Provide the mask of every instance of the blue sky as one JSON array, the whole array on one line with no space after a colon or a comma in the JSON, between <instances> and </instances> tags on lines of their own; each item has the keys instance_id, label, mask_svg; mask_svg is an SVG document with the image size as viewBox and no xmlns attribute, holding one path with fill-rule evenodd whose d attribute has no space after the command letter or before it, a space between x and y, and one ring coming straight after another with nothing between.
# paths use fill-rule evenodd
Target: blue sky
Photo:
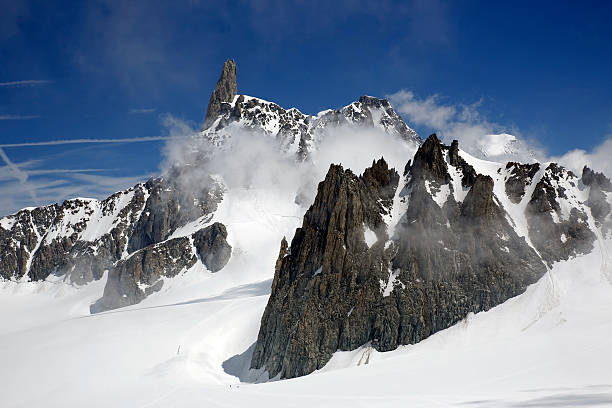
<instances>
[{"instance_id":1,"label":"blue sky","mask_svg":"<svg viewBox=\"0 0 612 408\"><path fill-rule=\"evenodd\" d=\"M52 1L0 0L0 145L82 138L134 138L167 135L164 119L167 115L200 124L223 60L234 57L238 64L238 92L261 97L309 113L346 105L363 94L386 96L402 90L413 92L415 100L443 107L471 106L480 119L500 130L514 132L544 148L551 155L560 155L573 148L592 150L606 141L612 132L612 23L612 7L606 2L536 2L416 1L399 2L323 1L230 1L226 2L186 1ZM101 196L158 173L164 140L137 143L71 144L48 146L2 147L0 182L0 215L27 205L45 204L74 196ZM436 129L430 122L412 124L423 136Z\"/></svg>"}]
</instances>

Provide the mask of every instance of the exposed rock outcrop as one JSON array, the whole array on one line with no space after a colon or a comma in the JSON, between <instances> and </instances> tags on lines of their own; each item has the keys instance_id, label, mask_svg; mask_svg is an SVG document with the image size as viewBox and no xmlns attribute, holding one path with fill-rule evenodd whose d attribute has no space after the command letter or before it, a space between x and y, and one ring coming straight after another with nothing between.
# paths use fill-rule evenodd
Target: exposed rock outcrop
<instances>
[{"instance_id":1,"label":"exposed rock outcrop","mask_svg":"<svg viewBox=\"0 0 612 408\"><path fill-rule=\"evenodd\" d=\"M139 303L148 295L159 290L163 287L163 278L171 278L189 269L200 259L205 266L212 272L217 272L228 262L231 252L231 246L226 242L227 232L223 224L216 223L198 231L190 236L170 239L147 247L136 252L110 269L108 280L102 298L97 301L90 308L91 312L95 313Z\"/></svg>"},{"instance_id":2,"label":"exposed rock outcrop","mask_svg":"<svg viewBox=\"0 0 612 408\"><path fill-rule=\"evenodd\" d=\"M381 159L359 177L337 165L331 166L325 180L319 184L316 199L305 215L303 225L296 232L288 251L286 241L283 241L272 286L274 288L262 320L262 326L252 362L253 368L265 367L272 376L282 372L284 377L292 377L308 373L323 365L337 348L343 319L349 311L348 306L354 291L370 290L372 285L365 285L367 281L375 282L378 288L378 279L386 278L386 271L381 268L386 236L382 215L388 212L400 176ZM378 236L378 242L369 249L363 236L367 228ZM372 295L364 293L363 301L367 302ZM344 308L337 308L344 302Z\"/></svg>"},{"instance_id":3,"label":"exposed rock outcrop","mask_svg":"<svg viewBox=\"0 0 612 408\"><path fill-rule=\"evenodd\" d=\"M445 147L433 134L421 147L407 170L407 182L401 190L409 205L390 238L382 218L390 212L399 176L381 160L359 177L332 164L324 182L320 183L315 201L304 217L303 226L297 230L289 248L282 242L270 299L265 311L251 364L252 368L265 369L271 377L288 378L307 374L323 366L336 350L351 350L368 343L379 351L391 350L402 344L415 343L459 321L469 313L486 310L522 292L546 272L546 268L537 255L506 221L505 212L493 193L493 181L489 176L475 175L470 190L461 203L455 202L447 161L461 166L456 148ZM446 188L452 189L441 205L432 198ZM366 228L376 234L376 241L369 246L363 237ZM464 163L469 174L471 166Z\"/></svg>"},{"instance_id":4,"label":"exposed rock outcrop","mask_svg":"<svg viewBox=\"0 0 612 408\"><path fill-rule=\"evenodd\" d=\"M526 187L532 183L534 177L540 168L540 163L526 164L522 164L514 162L508 162L505 169L509 172L509 176L506 180L505 187L506 194L513 203L518 203L524 198Z\"/></svg>"},{"instance_id":5,"label":"exposed rock outcrop","mask_svg":"<svg viewBox=\"0 0 612 408\"><path fill-rule=\"evenodd\" d=\"M211 182L195 195L182 189L169 179L158 178L149 180L125 191L116 193L102 201L91 199L73 199L49 206L23 210L13 215L2 218L0 225L0 277L7 279L19 279L26 276L31 280L42 280L53 274L66 277L69 282L81 284L100 278L105 270L121 259L138 250L166 239L179 227L203 217L210 216L223 196L221 187Z\"/></svg>"},{"instance_id":6,"label":"exposed rock outcrop","mask_svg":"<svg viewBox=\"0 0 612 408\"><path fill-rule=\"evenodd\" d=\"M453 140L450 146L448 155L450 164L460 170L462 174L462 178L461 183L462 187L467 188L471 187L474 183L477 174L473 167L464 160L459 154L458 142L457 140Z\"/></svg>"},{"instance_id":7,"label":"exposed rock outcrop","mask_svg":"<svg viewBox=\"0 0 612 408\"><path fill-rule=\"evenodd\" d=\"M586 203L590 208L593 216L597 224L601 226L604 234L612 231L612 220L610 216L612 209L612 184L608 178L602 173L595 172L586 166L583 167L582 181L585 186L590 187L588 199Z\"/></svg>"},{"instance_id":8,"label":"exposed rock outcrop","mask_svg":"<svg viewBox=\"0 0 612 408\"><path fill-rule=\"evenodd\" d=\"M565 260L572 256L591 252L596 237L589 227L587 215L584 210L584 206L572 192L579 180L573 173L552 162L545 170L540 180L536 185L526 210L530 240L543 258L549 265L556 261Z\"/></svg>"},{"instance_id":9,"label":"exposed rock outcrop","mask_svg":"<svg viewBox=\"0 0 612 408\"><path fill-rule=\"evenodd\" d=\"M208 128L218 117L221 112L223 104L232 102L237 93L236 72L236 65L235 60L231 59L224 62L221 74L215 87L211 95L208 106L202 130Z\"/></svg>"}]
</instances>

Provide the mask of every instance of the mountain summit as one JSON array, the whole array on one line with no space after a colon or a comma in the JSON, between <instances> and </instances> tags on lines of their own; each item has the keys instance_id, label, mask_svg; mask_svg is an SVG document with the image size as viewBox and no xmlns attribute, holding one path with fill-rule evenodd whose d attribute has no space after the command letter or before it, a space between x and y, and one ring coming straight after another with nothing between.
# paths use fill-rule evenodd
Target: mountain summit
<instances>
[{"instance_id":1,"label":"mountain summit","mask_svg":"<svg viewBox=\"0 0 612 408\"><path fill-rule=\"evenodd\" d=\"M297 156L301 160L306 159L330 133L335 132L339 127L380 131L393 135L418 146L423 142L416 131L409 127L395 111L388 100L369 96L362 96L356 101L339 109L327 109L315 115L304 114L295 108L285 109L275 103L243 94L237 94L236 79L236 65L234 60L227 60L224 65L218 82L211 96L206 118L201 131L202 136L215 144L220 145L230 138L232 133L238 131L250 131L261 132L275 139L279 145L280 150L288 154Z\"/></svg>"},{"instance_id":2,"label":"mountain summit","mask_svg":"<svg viewBox=\"0 0 612 408\"><path fill-rule=\"evenodd\" d=\"M207 111L202 129L206 129L219 115L221 111L221 105L223 102L230 103L232 102L237 93L236 72L236 62L231 58L224 63L220 77L211 95L208 106Z\"/></svg>"}]
</instances>

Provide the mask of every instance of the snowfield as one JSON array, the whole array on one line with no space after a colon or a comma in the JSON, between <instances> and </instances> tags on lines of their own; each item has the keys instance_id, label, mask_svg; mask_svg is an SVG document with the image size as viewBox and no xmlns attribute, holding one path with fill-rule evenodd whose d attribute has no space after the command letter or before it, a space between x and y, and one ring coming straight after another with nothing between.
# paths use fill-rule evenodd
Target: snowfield
<instances>
[{"instance_id":1,"label":"snowfield","mask_svg":"<svg viewBox=\"0 0 612 408\"><path fill-rule=\"evenodd\" d=\"M268 191L238 190L226 199L215 216L226 221L234 254L228 266L214 275L198 264L178 279L167 280L162 291L133 306L90 316L88 306L99 297L105 279L77 289L62 282L24 283L4 282L0 290L0 362L1 406L6 407L109 407L232 407L285 406L289 407L388 406L395 405L417 407L612 406L612 352L609 345L612 332L612 241L599 240L593 253L557 265L527 292L485 313L468 316L464 321L416 345L404 346L392 352L379 353L366 346L350 352L337 352L324 369L302 378L257 384L241 382L237 375L254 380L263 373L247 373L249 348L254 344L270 290L273 267L283 234L289 239L301 220L301 209L296 205L281 205L283 192L272 194Z\"/></svg>"},{"instance_id":2,"label":"snowfield","mask_svg":"<svg viewBox=\"0 0 612 408\"><path fill-rule=\"evenodd\" d=\"M233 255L226 267L213 275L200 262L178 277L165 280L162 290L136 305L90 316L88 307L100 297L107 277L82 287L70 286L55 276L44 282L0 282L0 407L334 407L353 406L382 407L539 407L612 406L612 239L598 236L593 253L558 264L523 294L486 312L469 316L460 323L421 342L382 354L366 345L352 352L338 352L322 370L298 379L265 382L268 374L249 370L250 357L270 289L282 237L290 241L309 203L295 203L297 182L285 179L305 174L286 167L274 188L267 181L268 176L230 187L211 221L225 223ZM370 159L364 160L361 134L350 134L356 149L338 148L347 145L342 138L326 140L328 147L312 158L317 165L314 180L322 180L330 162L340 162L358 174L381 154L400 172L417 147L391 144L372 144ZM502 192L506 174L497 163L480 160L460 152L479 173L489 174L495 179L495 192L521 236L528 236L524 212L527 199L513 205ZM406 209L408 193L399 185L391 214L385 218L390 236ZM452 193L459 202L465 197L457 171L453 173L451 184L435 194L441 206ZM174 232L181 237L202 226L201 219ZM392 272L388 282L381 282L381 290L388 296L396 279ZM228 165L224 180L241 179ZM370 244L377 239L373 232L363 229ZM527 190L528 198L541 175L542 169ZM245 157L243 163L269 163ZM380 146L390 146L387 151L374 150Z\"/></svg>"}]
</instances>

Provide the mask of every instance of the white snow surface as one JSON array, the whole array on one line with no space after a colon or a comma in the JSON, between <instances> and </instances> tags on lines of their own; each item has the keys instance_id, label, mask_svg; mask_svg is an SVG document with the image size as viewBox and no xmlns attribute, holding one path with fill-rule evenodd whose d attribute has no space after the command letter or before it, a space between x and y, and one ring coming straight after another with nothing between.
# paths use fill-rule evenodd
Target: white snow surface
<instances>
[{"instance_id":1,"label":"white snow surface","mask_svg":"<svg viewBox=\"0 0 612 408\"><path fill-rule=\"evenodd\" d=\"M415 345L403 346L392 352L380 353L366 345L354 351L337 352L323 369L302 378L254 384L240 379L265 379L265 373L248 371L248 365L268 298L282 236L290 241L306 210L294 202L295 191L272 187L264 188L235 188L228 190L211 220L201 219L175 232L175 236L183 236L209 222L221 221L226 225L233 255L226 267L213 275L199 262L179 277L165 280L162 290L136 305L90 316L88 306L100 297L106 278L81 287L72 286L53 276L45 282L0 282L0 378L2 407L194 407L324 407L357 406L377 407L400 406L421 407L612 406L612 355L609 345L612 331L612 241L599 235L593 253L553 265L550 271L524 293L488 311L469 316L456 325ZM480 160L460 153L476 170L495 179L495 193L520 234L528 238L523 210L545 167L535 176L520 204L511 203L504 193L505 168L498 163ZM411 193L402 188L406 181L402 177L391 214L384 218L391 236L405 209ZM389 295L397 283L397 273L390 271L389 279L380 286L384 294ZM391 165L401 169L402 163L391 160ZM453 193L458 193L453 175Z\"/></svg>"},{"instance_id":2,"label":"white snow surface","mask_svg":"<svg viewBox=\"0 0 612 408\"><path fill-rule=\"evenodd\" d=\"M442 208L447 201L450 195L451 191L449 184L442 184L437 190L429 181L425 181L425 185L428 192L440 208Z\"/></svg>"},{"instance_id":3,"label":"white snow surface","mask_svg":"<svg viewBox=\"0 0 612 408\"><path fill-rule=\"evenodd\" d=\"M575 406L595 401L612 405L612 355L609 351L609 339L612 334L612 262L604 255L612 249L612 241L599 242L594 253L555 265L550 272L523 294L489 311L468 316L464 321L415 345L403 346L393 352L379 353L366 346L350 352L338 352L323 369L303 378L259 384L244 383L223 369L235 372L248 358L236 357L232 368L227 359L245 354L256 340L259 324L269 293L272 263L258 245L245 245L243 241L232 242L239 253L226 268L215 274L191 269L179 279L167 280L162 292L145 299L141 304L96 315L88 315L88 305L98 297L103 280L79 289L60 283L4 283L0 290L0 357L5 368L0 371L2 407L42 406L49 407L72 407L85 406L190 407L196 405L211 407L310 406L334 407L350 405L384 407L403 403L413 407L510 406ZM290 225L269 214L270 225L247 213L232 224L230 237L239 229L257 231L263 239Z\"/></svg>"},{"instance_id":4,"label":"white snow surface","mask_svg":"<svg viewBox=\"0 0 612 408\"><path fill-rule=\"evenodd\" d=\"M368 248L372 247L377 241L378 239L375 232L373 231L368 227L364 225L364 238Z\"/></svg>"}]
</instances>

